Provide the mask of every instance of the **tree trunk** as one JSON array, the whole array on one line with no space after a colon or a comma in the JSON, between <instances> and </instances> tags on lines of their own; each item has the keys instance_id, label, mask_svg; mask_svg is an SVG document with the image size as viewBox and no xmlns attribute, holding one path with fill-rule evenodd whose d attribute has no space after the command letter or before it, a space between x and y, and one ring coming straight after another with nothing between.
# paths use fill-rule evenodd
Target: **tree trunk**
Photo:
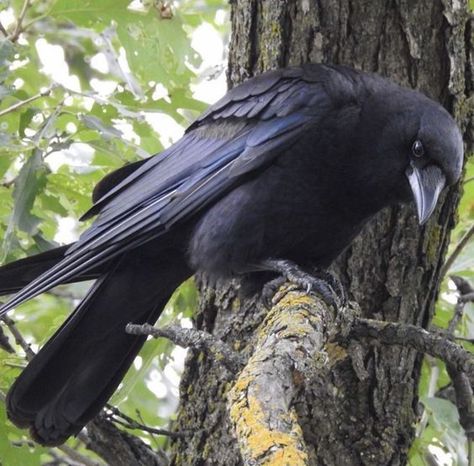
<instances>
[{"instance_id":1,"label":"tree trunk","mask_svg":"<svg viewBox=\"0 0 474 466\"><path fill-rule=\"evenodd\" d=\"M468 149L472 142L471 111L468 98L473 86L471 25L466 1L444 0L370 0L312 1L241 0L232 2L232 36L229 61L229 80L231 85L268 69L307 62L342 63L388 76L400 83L419 89L440 102L454 114L464 131ZM408 450L414 439L414 426L419 416L417 393L422 356L408 347L358 344L329 355L331 368L318 376L312 384L304 384L292 400L298 423L302 428L308 464L337 465L400 465L406 463ZM364 317L427 326L431 320L440 282L440 272L448 243L460 194L458 185L445 194L436 212L424 227L419 227L414 210L411 206L387 209L375 217L333 267L354 300L359 303ZM194 431L173 444L173 464L243 464L227 408L229 395L234 386L234 375L224 369L220 362L202 352L190 350L181 386L181 397L176 429ZM197 279L201 292L201 306L196 318L196 328L212 333L247 358L252 354L259 338L257 330L268 312L256 295L249 297L239 293L239 282L211 284L202 276ZM354 351L364 366L355 371L353 361ZM264 434L259 439L265 445Z\"/></svg>"}]
</instances>

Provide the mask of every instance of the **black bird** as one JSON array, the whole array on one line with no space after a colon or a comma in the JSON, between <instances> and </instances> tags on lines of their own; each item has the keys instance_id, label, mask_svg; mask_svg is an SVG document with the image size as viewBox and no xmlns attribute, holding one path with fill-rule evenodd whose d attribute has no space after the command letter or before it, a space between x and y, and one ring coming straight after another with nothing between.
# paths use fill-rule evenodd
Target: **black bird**
<instances>
[{"instance_id":1,"label":"black bird","mask_svg":"<svg viewBox=\"0 0 474 466\"><path fill-rule=\"evenodd\" d=\"M77 242L0 268L0 291L4 294L20 290L1 310L1 314L61 283L92 279L97 281L73 313L35 357L11 387L7 399L8 417L18 426L29 427L35 440L44 445L58 445L76 433L101 410L120 382L143 343L145 338L125 334L126 323L154 323L175 288L198 269L218 278L262 270L283 272L295 279L296 266L326 268L359 232L364 222L383 207L415 199L420 224L425 222L433 211L443 186L455 183L460 177L463 155L462 135L450 115L438 104L416 91L403 88L381 77L340 66L311 64L266 73L234 88L193 123L180 141L156 156L125 167L104 178L93 194L94 205L83 218L98 217Z\"/></svg>"}]
</instances>

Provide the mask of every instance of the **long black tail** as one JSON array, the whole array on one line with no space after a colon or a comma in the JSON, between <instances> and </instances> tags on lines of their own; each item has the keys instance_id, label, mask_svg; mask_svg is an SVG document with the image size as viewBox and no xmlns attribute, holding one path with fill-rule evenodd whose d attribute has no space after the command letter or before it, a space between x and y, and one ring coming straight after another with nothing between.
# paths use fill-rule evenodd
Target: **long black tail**
<instances>
[{"instance_id":1,"label":"long black tail","mask_svg":"<svg viewBox=\"0 0 474 466\"><path fill-rule=\"evenodd\" d=\"M181 252L168 250L153 254L147 247L133 251L108 264L108 271L98 279L88 294L70 317L34 358L12 386L7 397L7 409L9 418L19 427L29 427L35 440L44 445L57 445L63 443L69 436L77 434L101 409L117 387L146 338L125 334L126 323L154 323L174 290L179 284L191 275Z\"/></svg>"},{"instance_id":2,"label":"long black tail","mask_svg":"<svg viewBox=\"0 0 474 466\"><path fill-rule=\"evenodd\" d=\"M45 252L10 263L0 267L0 296L15 293L27 285L32 281L58 263L63 259L66 251L71 245L66 245ZM105 264L97 268L89 270L70 279L63 282L66 283L97 279L101 274L103 269L105 269Z\"/></svg>"}]
</instances>

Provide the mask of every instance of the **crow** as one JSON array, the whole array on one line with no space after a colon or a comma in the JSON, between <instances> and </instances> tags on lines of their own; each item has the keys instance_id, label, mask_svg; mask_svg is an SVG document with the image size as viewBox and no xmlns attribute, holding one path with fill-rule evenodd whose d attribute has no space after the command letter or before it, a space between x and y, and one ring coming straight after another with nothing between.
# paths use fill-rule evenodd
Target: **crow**
<instances>
[{"instance_id":1,"label":"crow","mask_svg":"<svg viewBox=\"0 0 474 466\"><path fill-rule=\"evenodd\" d=\"M82 429L102 408L121 381L146 338L125 334L126 323L154 323L176 287L198 270L218 279L264 271L277 272L300 284L318 284L305 272L310 266L324 270L347 247L369 218L384 207L414 200L420 224L425 223L434 210L441 190L459 180L463 161L463 145L460 131L446 109L417 91L406 89L379 76L336 65L310 64L267 72L234 88L196 120L177 143L153 157L131 164L105 177L93 192L93 206L82 218L97 217L76 243L0 267L0 293L19 292L0 309L0 315L59 284L94 279L93 286L72 314L33 359L10 388L6 401L8 416L17 426L29 428L33 438L42 445L58 445Z\"/></svg>"}]
</instances>

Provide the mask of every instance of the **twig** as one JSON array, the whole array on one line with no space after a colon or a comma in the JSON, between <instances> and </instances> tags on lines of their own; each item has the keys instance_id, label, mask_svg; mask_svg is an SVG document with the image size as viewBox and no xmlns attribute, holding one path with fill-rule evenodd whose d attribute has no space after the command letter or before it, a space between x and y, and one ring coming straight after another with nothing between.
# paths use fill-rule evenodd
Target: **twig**
<instances>
[{"instance_id":1,"label":"twig","mask_svg":"<svg viewBox=\"0 0 474 466\"><path fill-rule=\"evenodd\" d=\"M31 3L29 2L32 0L24 0L24 2L19 16L17 22L15 29L13 33L9 38L12 42L16 41L23 30L22 28L22 24L27 12L27 10Z\"/></svg>"},{"instance_id":2,"label":"twig","mask_svg":"<svg viewBox=\"0 0 474 466\"><path fill-rule=\"evenodd\" d=\"M428 332L424 329L414 325L392 322L385 322L369 319L360 318L355 320L349 336L358 339L362 339L366 338L378 342L391 345L400 345L404 346L408 345L421 352L439 358L459 371L465 372L468 376L473 386L474 379L474 356L467 351L461 346L451 341L444 336Z\"/></svg>"},{"instance_id":3,"label":"twig","mask_svg":"<svg viewBox=\"0 0 474 466\"><path fill-rule=\"evenodd\" d=\"M460 296L459 300L464 303L469 302L470 302L474 301L474 292L471 292Z\"/></svg>"},{"instance_id":4,"label":"twig","mask_svg":"<svg viewBox=\"0 0 474 466\"><path fill-rule=\"evenodd\" d=\"M92 99L99 104L110 104L110 99L102 97L96 92L85 92L77 91L68 87L64 86L63 84L57 83L57 84L64 92L69 94ZM113 101L113 105L122 115L139 119L144 119L140 111L130 110L130 107Z\"/></svg>"},{"instance_id":5,"label":"twig","mask_svg":"<svg viewBox=\"0 0 474 466\"><path fill-rule=\"evenodd\" d=\"M160 449L159 448L159 441L157 437L157 434L150 432L150 436L156 450ZM144 425L146 425L145 421L142 416L140 410L137 408L136 407L135 412L139 422ZM184 431L180 431L181 433Z\"/></svg>"},{"instance_id":6,"label":"twig","mask_svg":"<svg viewBox=\"0 0 474 466\"><path fill-rule=\"evenodd\" d=\"M0 326L0 347L8 353L12 354L16 353L14 349L11 345L7 335L6 336L2 328Z\"/></svg>"},{"instance_id":7,"label":"twig","mask_svg":"<svg viewBox=\"0 0 474 466\"><path fill-rule=\"evenodd\" d=\"M128 433L114 425L111 421L102 416L97 416L94 420L87 425L89 441L86 447L96 453L105 460L106 464L118 465L122 464L129 465L142 465L167 466L169 462L165 454L160 451L154 451L137 436Z\"/></svg>"},{"instance_id":8,"label":"twig","mask_svg":"<svg viewBox=\"0 0 474 466\"><path fill-rule=\"evenodd\" d=\"M3 320L14 337L17 344L24 350L26 359L30 361L35 355L34 351L31 349L31 345L26 341L16 327L15 323L12 319L5 315L2 319Z\"/></svg>"},{"instance_id":9,"label":"twig","mask_svg":"<svg viewBox=\"0 0 474 466\"><path fill-rule=\"evenodd\" d=\"M39 143L43 138L48 131L55 120L61 114L64 103L64 97L60 102L56 104L54 111L44 120L40 128L34 135L32 138L32 142L36 145L36 148L39 148ZM49 87L50 91L57 86L53 84ZM47 137L48 145L51 137ZM40 151L44 152L43 150Z\"/></svg>"},{"instance_id":10,"label":"twig","mask_svg":"<svg viewBox=\"0 0 474 466\"><path fill-rule=\"evenodd\" d=\"M474 338L458 337L454 337L455 340L464 342L473 344L474 342Z\"/></svg>"},{"instance_id":11,"label":"twig","mask_svg":"<svg viewBox=\"0 0 474 466\"><path fill-rule=\"evenodd\" d=\"M12 112L42 97L48 96L51 92L52 88L50 87L45 90L38 93L22 101L16 103L5 109L1 111L0 112L0 117L2 117L7 114Z\"/></svg>"},{"instance_id":12,"label":"twig","mask_svg":"<svg viewBox=\"0 0 474 466\"><path fill-rule=\"evenodd\" d=\"M156 328L149 324L137 325L129 323L126 327L126 332L130 334L139 335L150 335L156 338L161 337L167 338L179 346L184 347L190 347L205 350L212 354L216 360L221 361L227 369L234 373L238 372L243 364L241 356L236 353L223 342L206 332L194 329L188 329L175 325L171 325L161 328Z\"/></svg>"},{"instance_id":13,"label":"twig","mask_svg":"<svg viewBox=\"0 0 474 466\"><path fill-rule=\"evenodd\" d=\"M150 433L160 435L167 436L171 438L184 438L192 433L196 432L193 430L177 432L173 432L168 430L150 427L133 419L122 412L117 408L108 404L107 405L107 409L111 412L106 414L107 418L118 424L129 429L136 429L144 431Z\"/></svg>"},{"instance_id":14,"label":"twig","mask_svg":"<svg viewBox=\"0 0 474 466\"><path fill-rule=\"evenodd\" d=\"M8 33L1 22L0 23L0 32L6 37L8 37Z\"/></svg>"},{"instance_id":15,"label":"twig","mask_svg":"<svg viewBox=\"0 0 474 466\"><path fill-rule=\"evenodd\" d=\"M66 445L62 445L56 448L62 451L77 464L87 466L99 466L100 463L96 462L80 453L73 448Z\"/></svg>"},{"instance_id":16,"label":"twig","mask_svg":"<svg viewBox=\"0 0 474 466\"><path fill-rule=\"evenodd\" d=\"M448 329L452 333L447 335L434 334L414 325L391 322L384 322L368 319L356 319L349 336L360 338L369 338L385 344L408 345L423 353L439 358L446 363L448 373L452 381L456 396L456 405L459 413L460 423L464 429L468 440L472 440L474 435L474 417L472 400L474 381L474 356L468 352L461 346L451 341L452 335L463 312L464 303L458 302L457 308ZM462 285L464 289L468 289L465 283L457 281L458 289Z\"/></svg>"},{"instance_id":17,"label":"twig","mask_svg":"<svg viewBox=\"0 0 474 466\"><path fill-rule=\"evenodd\" d=\"M456 397L456 405L459 416L459 421L466 434L468 441L474 440L474 423L473 400L473 391L469 380L465 373L461 372L454 368L449 364L446 365L447 371L452 381Z\"/></svg>"},{"instance_id":18,"label":"twig","mask_svg":"<svg viewBox=\"0 0 474 466\"><path fill-rule=\"evenodd\" d=\"M468 243L470 239L474 234L474 223L464 235L455 247L453 251L444 264L440 275L443 277L446 275L452 265L464 248Z\"/></svg>"},{"instance_id":19,"label":"twig","mask_svg":"<svg viewBox=\"0 0 474 466\"><path fill-rule=\"evenodd\" d=\"M458 300L455 306L454 312L452 317L449 323L448 328L446 333L450 338L454 336L455 331L464 313L464 307L465 303L461 302L463 301Z\"/></svg>"},{"instance_id":20,"label":"twig","mask_svg":"<svg viewBox=\"0 0 474 466\"><path fill-rule=\"evenodd\" d=\"M62 455L54 450L55 449L49 449L48 453L52 459L53 460L47 463L47 464L51 466L60 466L64 465L71 466L82 466L84 463L74 460L70 457L65 455ZM94 466L98 466L98 463L94 463Z\"/></svg>"}]
</instances>

